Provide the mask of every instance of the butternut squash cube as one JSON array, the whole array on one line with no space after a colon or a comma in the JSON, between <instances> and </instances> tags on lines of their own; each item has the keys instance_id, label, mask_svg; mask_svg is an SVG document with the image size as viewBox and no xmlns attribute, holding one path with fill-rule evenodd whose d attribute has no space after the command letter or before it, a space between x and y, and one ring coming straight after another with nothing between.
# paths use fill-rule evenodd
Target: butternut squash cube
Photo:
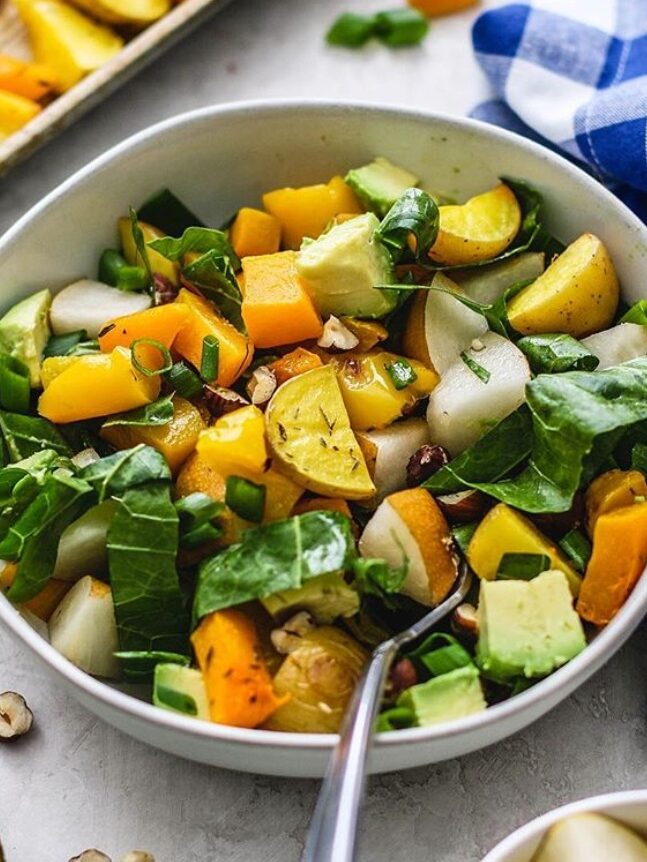
<instances>
[{"instance_id":1,"label":"butternut squash cube","mask_svg":"<svg viewBox=\"0 0 647 862\"><path fill-rule=\"evenodd\" d=\"M647 500L647 483L643 474L637 470L625 471L614 469L599 476L591 483L586 492L585 499L587 518L587 529L589 536L593 537L597 521L600 516L610 511Z\"/></svg>"},{"instance_id":2,"label":"butternut squash cube","mask_svg":"<svg viewBox=\"0 0 647 862\"><path fill-rule=\"evenodd\" d=\"M243 207L239 211L230 229L229 239L237 255L241 258L249 256L268 255L279 251L281 235L281 226L279 221L273 216L261 210L247 207Z\"/></svg>"}]
</instances>

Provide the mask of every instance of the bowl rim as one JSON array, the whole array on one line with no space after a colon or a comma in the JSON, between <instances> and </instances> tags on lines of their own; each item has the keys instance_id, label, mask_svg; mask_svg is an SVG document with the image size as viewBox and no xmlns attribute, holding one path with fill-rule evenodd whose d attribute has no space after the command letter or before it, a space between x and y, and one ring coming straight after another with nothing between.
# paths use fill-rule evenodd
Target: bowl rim
<instances>
[{"instance_id":1,"label":"bowl rim","mask_svg":"<svg viewBox=\"0 0 647 862\"><path fill-rule=\"evenodd\" d=\"M647 789L637 789L624 791L612 792L584 798L558 807L543 814L524 824L507 836L500 842L483 858L482 862L507 862L509 855L514 852L520 850L525 842L530 839L542 836L551 825L568 816L585 812L593 812L613 816L615 810L630 804L644 805L647 810Z\"/></svg>"},{"instance_id":2,"label":"bowl rim","mask_svg":"<svg viewBox=\"0 0 647 862\"><path fill-rule=\"evenodd\" d=\"M478 120L386 103L343 100L290 98L250 100L212 105L180 113L140 130L96 157L57 186L16 221L0 238L0 255L34 219L43 215L97 171L170 132L204 121L255 115L261 118L288 113L311 112L334 115L360 113L388 118L441 124L448 128L467 129L482 137L517 147L559 169L594 195L606 201L647 244L647 228L627 206L585 171L559 154L518 134ZM195 719L158 708L85 673L66 659L36 632L4 596L0 596L0 619L42 660L76 688L108 708L185 736L200 737L239 746L281 747L327 752L336 744L337 734L308 733L302 734L232 727ZM381 749L449 739L486 729L521 712L528 711L564 687L571 691L580 685L620 648L647 612L647 578L643 575L613 621L574 659L524 692L474 715L435 726L376 733L375 744Z\"/></svg>"}]
</instances>

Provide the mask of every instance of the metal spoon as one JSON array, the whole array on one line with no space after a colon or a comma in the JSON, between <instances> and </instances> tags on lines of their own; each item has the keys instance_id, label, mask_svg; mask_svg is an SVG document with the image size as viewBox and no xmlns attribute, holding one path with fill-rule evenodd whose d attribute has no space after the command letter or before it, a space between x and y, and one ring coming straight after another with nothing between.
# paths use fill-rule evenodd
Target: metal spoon
<instances>
[{"instance_id":1,"label":"metal spoon","mask_svg":"<svg viewBox=\"0 0 647 862\"><path fill-rule=\"evenodd\" d=\"M356 688L343 720L337 745L332 754L311 822L301 862L350 862L354 861L360 809L364 792L367 757L387 675L393 659L403 646L421 636L459 605L468 592L471 582L471 574L467 566L463 565L453 591L443 602L409 628L379 645L374 651Z\"/></svg>"}]
</instances>

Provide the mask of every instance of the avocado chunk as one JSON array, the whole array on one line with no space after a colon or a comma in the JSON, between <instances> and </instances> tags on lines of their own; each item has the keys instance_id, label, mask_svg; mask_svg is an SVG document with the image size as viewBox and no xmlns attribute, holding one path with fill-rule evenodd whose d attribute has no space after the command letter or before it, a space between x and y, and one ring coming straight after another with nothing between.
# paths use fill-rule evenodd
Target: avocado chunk
<instances>
[{"instance_id":1,"label":"avocado chunk","mask_svg":"<svg viewBox=\"0 0 647 862\"><path fill-rule=\"evenodd\" d=\"M395 165L383 157L377 157L374 161L367 165L349 171L345 178L346 183L350 186L365 207L381 216L385 215L391 207L407 188L416 187L419 183L419 178L407 170Z\"/></svg>"},{"instance_id":2,"label":"avocado chunk","mask_svg":"<svg viewBox=\"0 0 647 862\"><path fill-rule=\"evenodd\" d=\"M405 690L398 699L397 705L412 710L417 726L427 726L467 716L486 709L487 705L483 695L478 670L473 663L435 677L423 683L415 685Z\"/></svg>"},{"instance_id":3,"label":"avocado chunk","mask_svg":"<svg viewBox=\"0 0 647 862\"><path fill-rule=\"evenodd\" d=\"M260 599L266 610L275 618L283 618L299 610L307 610L319 624L329 624L339 617L351 617L358 612L360 603L358 593L347 584L340 573L328 573L306 581L301 587L282 591Z\"/></svg>"},{"instance_id":4,"label":"avocado chunk","mask_svg":"<svg viewBox=\"0 0 647 862\"><path fill-rule=\"evenodd\" d=\"M154 673L153 694L153 703L157 706L172 711L196 717L203 720L210 720L210 714L206 690L202 674L199 670L181 665L169 663L161 663L156 665Z\"/></svg>"},{"instance_id":5,"label":"avocado chunk","mask_svg":"<svg viewBox=\"0 0 647 862\"><path fill-rule=\"evenodd\" d=\"M364 318L379 318L393 310L397 301L397 291L376 290L376 286L394 283L394 273L389 253L375 235L380 223L373 213L365 213L333 227L316 240L302 246L297 256L297 270L306 283L313 300L321 315L352 316Z\"/></svg>"},{"instance_id":6,"label":"avocado chunk","mask_svg":"<svg viewBox=\"0 0 647 862\"><path fill-rule=\"evenodd\" d=\"M16 304L0 319L0 350L22 361L29 369L31 388L40 386L40 366L44 349L50 336L48 314L52 299L50 291L45 289Z\"/></svg>"},{"instance_id":7,"label":"avocado chunk","mask_svg":"<svg viewBox=\"0 0 647 862\"><path fill-rule=\"evenodd\" d=\"M532 678L545 676L579 654L587 646L581 621L574 609L566 575L562 571L552 570L543 573L529 581L513 580L481 581L480 596L478 609L479 635L476 651L477 663L484 673L496 680L504 682L518 676Z\"/></svg>"}]
</instances>

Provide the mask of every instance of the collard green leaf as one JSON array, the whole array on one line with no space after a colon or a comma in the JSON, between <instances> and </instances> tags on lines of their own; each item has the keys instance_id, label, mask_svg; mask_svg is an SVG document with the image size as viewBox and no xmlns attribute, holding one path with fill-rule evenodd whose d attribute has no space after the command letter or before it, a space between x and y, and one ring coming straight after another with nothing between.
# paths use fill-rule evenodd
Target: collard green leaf
<instances>
[{"instance_id":1,"label":"collard green leaf","mask_svg":"<svg viewBox=\"0 0 647 862\"><path fill-rule=\"evenodd\" d=\"M176 566L178 543L178 516L171 499L169 482L150 482L127 490L119 500L119 504L108 531L107 541L109 568L120 646L123 651L159 650L187 654L188 617L179 584Z\"/></svg>"},{"instance_id":2,"label":"collard green leaf","mask_svg":"<svg viewBox=\"0 0 647 862\"><path fill-rule=\"evenodd\" d=\"M202 255L208 252L214 252L217 256L226 258L235 270L240 269L240 261L224 232L217 229L198 227L188 227L179 239L169 236L149 241L148 246L169 260L175 262L180 261L187 253L196 253Z\"/></svg>"},{"instance_id":3,"label":"collard green leaf","mask_svg":"<svg viewBox=\"0 0 647 862\"><path fill-rule=\"evenodd\" d=\"M532 421L530 412L526 406L522 406L502 420L475 443L425 481L422 486L433 494L448 494L468 489L484 482L494 482L511 472L529 456L532 445Z\"/></svg>"},{"instance_id":4,"label":"collard green leaf","mask_svg":"<svg viewBox=\"0 0 647 862\"><path fill-rule=\"evenodd\" d=\"M543 333L523 337L517 343L517 347L523 351L527 358L532 371L536 374L547 373L561 373L574 370L594 371L599 364L599 358L589 351L585 346L568 334L549 334Z\"/></svg>"},{"instance_id":5,"label":"collard green leaf","mask_svg":"<svg viewBox=\"0 0 647 862\"><path fill-rule=\"evenodd\" d=\"M133 448L117 452L91 464L81 470L78 476L91 484L97 492L99 503L111 496L117 496L131 488L158 480L170 481L171 475L169 467L163 456L152 447L141 444Z\"/></svg>"},{"instance_id":6,"label":"collard green leaf","mask_svg":"<svg viewBox=\"0 0 647 862\"><path fill-rule=\"evenodd\" d=\"M139 216L141 220L172 236L179 236L190 227L204 227L202 221L172 192L168 188L164 188L152 196L140 207Z\"/></svg>"},{"instance_id":7,"label":"collard green leaf","mask_svg":"<svg viewBox=\"0 0 647 862\"><path fill-rule=\"evenodd\" d=\"M103 428L115 426L151 426L153 427L167 425L173 418L174 413L172 395L168 395L159 399L156 401L134 410L119 414L113 416L103 424Z\"/></svg>"},{"instance_id":8,"label":"collard green leaf","mask_svg":"<svg viewBox=\"0 0 647 862\"><path fill-rule=\"evenodd\" d=\"M8 592L9 599L16 603L25 602L37 595L47 583L53 572L61 533L93 503L93 489L88 483L73 477L54 474L47 476L38 495L11 527L0 545L0 556L5 559L20 560L16 578Z\"/></svg>"},{"instance_id":9,"label":"collard green leaf","mask_svg":"<svg viewBox=\"0 0 647 862\"><path fill-rule=\"evenodd\" d=\"M208 613L286 590L300 587L305 580L324 574L342 571L348 568L355 556L355 547L348 518L333 511L316 511L250 529L245 532L241 542L206 560L201 564L194 603L194 621L197 622Z\"/></svg>"},{"instance_id":10,"label":"collard green leaf","mask_svg":"<svg viewBox=\"0 0 647 862\"><path fill-rule=\"evenodd\" d=\"M239 331L245 332L244 323L242 317L242 297L233 267L229 258L216 251L208 251L183 269L183 276L190 282L196 285L200 290Z\"/></svg>"},{"instance_id":11,"label":"collard green leaf","mask_svg":"<svg viewBox=\"0 0 647 862\"><path fill-rule=\"evenodd\" d=\"M409 560L405 559L402 565L395 569L391 568L385 560L359 557L353 561L354 586L360 594L377 596L388 607L392 607L389 595L399 593L407 577L409 569Z\"/></svg>"},{"instance_id":12,"label":"collard green leaf","mask_svg":"<svg viewBox=\"0 0 647 862\"><path fill-rule=\"evenodd\" d=\"M376 233L376 238L386 247L396 264L408 246L409 236L413 234L416 240L416 258L427 260L429 250L437 238L439 226L439 210L437 204L430 195L420 189L412 187L406 190L388 211Z\"/></svg>"},{"instance_id":13,"label":"collard green leaf","mask_svg":"<svg viewBox=\"0 0 647 862\"><path fill-rule=\"evenodd\" d=\"M144 650L135 651L121 651L114 654L120 661L122 672L125 678L133 682L146 682L152 678L156 665L162 663L169 663L187 666L191 664L190 656L173 652Z\"/></svg>"},{"instance_id":14,"label":"collard green leaf","mask_svg":"<svg viewBox=\"0 0 647 862\"><path fill-rule=\"evenodd\" d=\"M18 461L45 450L53 450L62 455L70 457L73 453L69 446L54 424L44 418L0 411L0 431L3 436L10 462Z\"/></svg>"}]
</instances>

